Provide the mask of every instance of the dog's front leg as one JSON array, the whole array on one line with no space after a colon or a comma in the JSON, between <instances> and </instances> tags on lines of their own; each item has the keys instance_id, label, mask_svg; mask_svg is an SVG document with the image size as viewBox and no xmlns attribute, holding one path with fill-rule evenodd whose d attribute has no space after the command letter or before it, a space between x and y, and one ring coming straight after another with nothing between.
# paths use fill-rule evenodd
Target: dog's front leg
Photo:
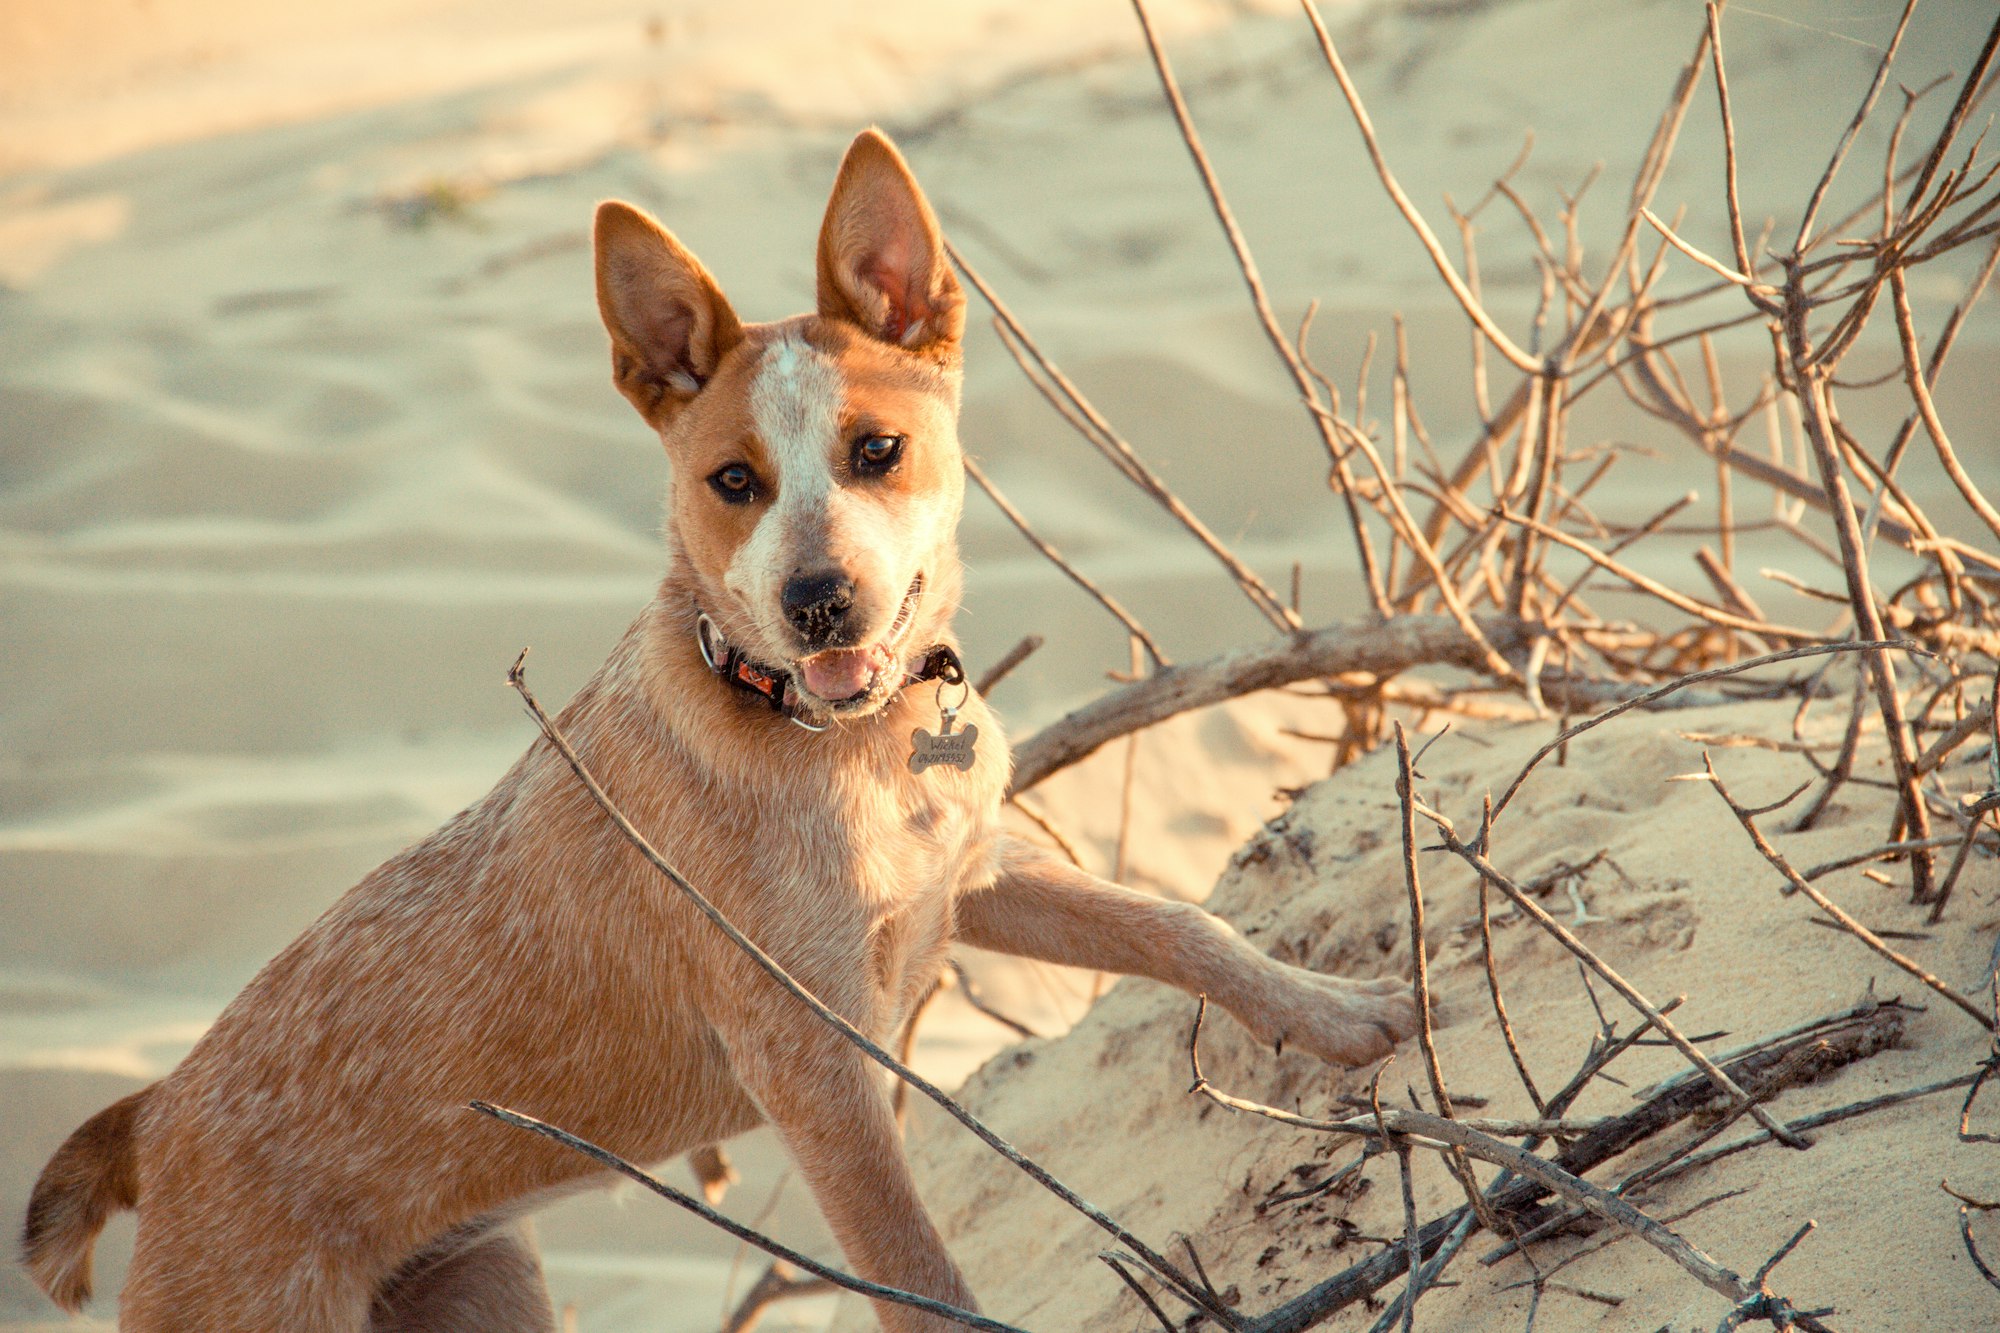
<instances>
[{"instance_id":1,"label":"dog's front leg","mask_svg":"<svg viewBox=\"0 0 2000 1333\"><path fill-rule=\"evenodd\" d=\"M879 1072L860 1051L759 973L746 970L735 981L756 1000L746 1013L716 1018L734 1073L780 1134L853 1271L870 1280L972 1310L977 1305L917 1195ZM961 1326L892 1302L876 1301L876 1316L887 1333L946 1333ZM830 996L837 1009L854 1012Z\"/></svg>"},{"instance_id":2,"label":"dog's front leg","mask_svg":"<svg viewBox=\"0 0 2000 1333\"><path fill-rule=\"evenodd\" d=\"M1358 981L1315 973L1275 961L1251 946L1223 921L1194 905L1155 898L1100 879L1031 844L1009 837L1003 842L1000 872L992 885L966 894L956 906L959 937L982 948L1079 967L1148 977L1212 998L1264 1040L1296 1047L1341 1064L1361 1064L1387 1054L1395 1041L1415 1031L1414 1005L1406 984L1392 979Z\"/></svg>"}]
</instances>

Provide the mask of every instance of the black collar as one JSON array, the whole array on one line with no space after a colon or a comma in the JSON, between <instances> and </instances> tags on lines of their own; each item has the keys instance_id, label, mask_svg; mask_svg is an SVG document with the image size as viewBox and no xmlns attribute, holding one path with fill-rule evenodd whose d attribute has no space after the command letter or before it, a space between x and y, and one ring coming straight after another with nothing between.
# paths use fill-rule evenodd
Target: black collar
<instances>
[{"instance_id":1,"label":"black collar","mask_svg":"<svg viewBox=\"0 0 2000 1333\"><path fill-rule=\"evenodd\" d=\"M826 727L803 719L790 671L759 663L728 642L707 613L698 613L695 630L697 646L704 663L718 676L733 687L761 697L777 712L808 731L822 731ZM915 669L908 672L901 688L930 679L952 686L966 681L962 660L949 644L934 644Z\"/></svg>"}]
</instances>

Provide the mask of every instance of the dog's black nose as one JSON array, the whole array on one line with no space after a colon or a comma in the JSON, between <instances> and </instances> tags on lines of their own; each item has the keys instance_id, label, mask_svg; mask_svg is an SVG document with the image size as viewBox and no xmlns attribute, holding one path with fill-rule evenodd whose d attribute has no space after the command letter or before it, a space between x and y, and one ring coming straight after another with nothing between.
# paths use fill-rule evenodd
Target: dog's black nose
<instances>
[{"instance_id":1,"label":"dog's black nose","mask_svg":"<svg viewBox=\"0 0 2000 1333\"><path fill-rule=\"evenodd\" d=\"M852 579L835 570L792 577L782 591L782 606L787 619L812 648L836 646L845 617L854 602L855 585Z\"/></svg>"}]
</instances>

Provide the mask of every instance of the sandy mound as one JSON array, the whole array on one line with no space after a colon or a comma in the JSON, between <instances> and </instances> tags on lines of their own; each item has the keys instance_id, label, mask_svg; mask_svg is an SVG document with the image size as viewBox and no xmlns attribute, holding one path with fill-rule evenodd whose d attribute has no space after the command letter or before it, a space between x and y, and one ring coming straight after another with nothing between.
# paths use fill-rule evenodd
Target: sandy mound
<instances>
[{"instance_id":1,"label":"sandy mound","mask_svg":"<svg viewBox=\"0 0 2000 1333\"><path fill-rule=\"evenodd\" d=\"M1777 1099L1772 1108L1786 1118L1973 1071L1987 1047L1979 1027L1845 935L1822 927L1751 847L1709 784L1668 780L1701 767L1695 734L1787 737L1791 705L1753 704L1629 716L1592 732L1540 769L1500 824L1495 861L1521 882L1588 865L1547 889L1545 905L1656 1003L1686 993L1676 1021L1716 1052L1850 1006L1870 990L1918 1004L1900 1046ZM998 1057L966 1084L965 1102L999 1131L1157 1248L1180 1232L1192 1237L1214 1282L1260 1314L1403 1234L1394 1158L1373 1158L1358 1189L1270 1205L1357 1157L1361 1145L1230 1113L1188 1093L1189 999L1151 982L1124 981L1063 1039L1022 1044ZM1992 1150L1955 1142L1958 1094L1947 1092L1821 1130L1807 1153L1760 1146L1642 1196L1657 1217L1733 1192L1679 1224L1688 1239L1747 1274L1809 1217L1820 1227L1780 1269L1776 1287L1805 1306L1836 1306L1841 1328L1973 1328L1991 1323L1996 1298L1968 1264L1940 1178L1985 1196L2000 1186ZM1313 787L1236 855L1210 903L1275 955L1353 974L1406 973L1409 955L1392 752L1382 751ZM1036 1331L1153 1327L1096 1256L1110 1240L951 1124L926 1116L912 1137L923 1190L990 1313ZM1480 1116L1533 1115L1505 1053L1485 990L1472 877L1441 853L1423 856L1442 1062L1452 1090L1487 1099ZM1728 1306L1642 1243L1628 1240L1566 1268L1543 1300L1537 1329L1712 1329ZM1583 1060L1596 1020L1569 954L1498 904L1497 965L1529 1068L1545 1093L1561 1085ZM1979 992L2000 911L1992 862L1975 864L1940 926L1926 927L1901 884L1885 887L1850 868L1818 885L1873 927L1921 932L1902 947L1962 991ZM1204 1035L1204 1073L1225 1091L1311 1116L1342 1115L1337 1098L1366 1091L1368 1076L1257 1048L1224 1017ZM1481 794L1501 789L1551 731L1527 724L1447 735L1424 759L1422 789L1447 815L1475 822ZM1496 1242L1480 1235L1419 1309L1420 1327L1519 1328L1529 1302L1522 1259L1480 1265ZM1763 823L1801 868L1875 845L1890 807L1879 789L1849 786L1819 830L1789 836L1779 815ZM1744 802L1774 800L1810 774L1796 754L1713 745L1717 768ZM1644 1046L1621 1058L1575 1108L1584 1117L1632 1109L1632 1092L1686 1067L1673 1050ZM1461 1198L1437 1160L1417 1154L1419 1217L1446 1212ZM1424 1082L1420 1054L1407 1042L1383 1082L1385 1102ZM1608 1183L1688 1137L1685 1128L1594 1173ZM1545 1268L1581 1246L1561 1237L1535 1247ZM1365 1328L1376 1316L1355 1306L1326 1327ZM1634 1016L1600 985L1607 1014L1628 1031ZM870 1326L857 1308L840 1328Z\"/></svg>"}]
</instances>

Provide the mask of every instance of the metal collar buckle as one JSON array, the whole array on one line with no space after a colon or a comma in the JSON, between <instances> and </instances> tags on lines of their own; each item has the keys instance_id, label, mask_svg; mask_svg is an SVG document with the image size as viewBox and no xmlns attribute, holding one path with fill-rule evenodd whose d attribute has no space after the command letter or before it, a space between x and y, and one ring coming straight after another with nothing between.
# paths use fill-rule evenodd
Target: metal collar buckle
<instances>
[{"instance_id":1,"label":"metal collar buckle","mask_svg":"<svg viewBox=\"0 0 2000 1333\"><path fill-rule=\"evenodd\" d=\"M729 684L764 698L772 707L801 729L816 733L826 730L827 724L816 725L805 721L796 714L788 700L789 674L767 669L755 663L723 639L717 626L706 613L699 613L696 624L697 647L706 665Z\"/></svg>"}]
</instances>

